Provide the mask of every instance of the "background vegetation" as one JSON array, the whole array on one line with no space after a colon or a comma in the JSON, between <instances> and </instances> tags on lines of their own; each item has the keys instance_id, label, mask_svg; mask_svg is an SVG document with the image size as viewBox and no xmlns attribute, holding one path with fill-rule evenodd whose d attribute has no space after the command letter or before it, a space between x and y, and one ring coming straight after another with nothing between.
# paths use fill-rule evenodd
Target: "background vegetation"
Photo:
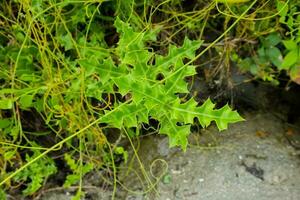
<instances>
[{"instance_id":1,"label":"background vegetation","mask_svg":"<svg viewBox=\"0 0 300 200\"><path fill-rule=\"evenodd\" d=\"M195 79L200 76L208 84L213 83L217 88L230 89L234 87L231 77L233 69L252 75L248 81L260 79L275 85L283 85L287 88L291 82L300 83L300 36L299 32L300 10L296 0L234 1L193 0L189 1L171 0L160 1L148 0L89 0L85 1L73 0L13 0L0 3L0 178L1 184L0 199L5 199L6 194L22 191L25 196L37 195L39 189L60 172L63 172L63 187L79 186L74 199L79 199L85 194L82 190L82 177L93 170L107 172L103 180L111 185L113 193L116 193L118 164L127 160L127 153L123 140L131 141L144 134L155 133L166 134L169 138L170 147L179 146L184 150L188 147L187 139L193 123L205 128L214 121L220 130L226 129L228 124L244 120L237 112L232 110L227 104L216 105L209 99L199 98L196 91L191 92Z\"/></svg>"}]
</instances>

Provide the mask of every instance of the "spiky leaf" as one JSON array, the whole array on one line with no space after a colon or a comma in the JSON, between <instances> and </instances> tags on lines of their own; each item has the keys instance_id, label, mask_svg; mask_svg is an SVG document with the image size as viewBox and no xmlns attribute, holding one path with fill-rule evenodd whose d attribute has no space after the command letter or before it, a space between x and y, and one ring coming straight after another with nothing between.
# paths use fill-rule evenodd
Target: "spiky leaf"
<instances>
[{"instance_id":1,"label":"spiky leaf","mask_svg":"<svg viewBox=\"0 0 300 200\"><path fill-rule=\"evenodd\" d=\"M148 117L153 118L160 122L159 133L168 135L171 147L178 146L185 150L187 146L187 140L190 130L190 126L194 121L197 118L203 127L207 127L214 121L220 130L226 129L229 124L243 120L236 111L232 111L227 105L217 110L209 98L201 107L193 98L185 102L181 102L178 96L179 93L188 93L187 83L184 79L197 73L194 66L184 64L186 59L194 59L196 50L201 46L201 41L192 41L186 38L182 46L178 47L171 45L167 55L155 55L146 48L144 44L148 37L145 32L136 32L127 24L117 18L115 25L120 36L116 53L120 61L119 67L110 60L106 60L107 64L99 65L97 71L103 81L110 81L117 86L119 93L123 96L131 97L124 103L116 103L109 111L105 111L102 121L116 128L129 127L137 127L141 123L148 123ZM157 80L158 75L162 75L162 79Z\"/></svg>"}]
</instances>

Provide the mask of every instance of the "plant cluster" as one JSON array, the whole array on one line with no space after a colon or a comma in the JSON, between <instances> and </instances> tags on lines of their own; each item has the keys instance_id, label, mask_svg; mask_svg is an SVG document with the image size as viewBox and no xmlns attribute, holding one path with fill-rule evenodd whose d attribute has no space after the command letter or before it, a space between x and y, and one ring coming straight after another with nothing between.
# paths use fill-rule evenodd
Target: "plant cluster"
<instances>
[{"instance_id":1,"label":"plant cluster","mask_svg":"<svg viewBox=\"0 0 300 200\"><path fill-rule=\"evenodd\" d=\"M255 22L254 34L248 35L258 41L259 41L259 45L257 45L253 48L248 48L246 51L249 56L242 56L240 57L235 54L232 56L232 60L234 60L242 70L251 72L252 75L265 81L271 82L276 85L279 85L281 77L283 73L292 81L300 85L300 72L299 63L300 59L299 54L300 29L299 28L300 19L298 2L293 0L288 1L276 0L268 12L273 11L275 17L263 17L261 22ZM257 32L257 26L263 27L262 31Z\"/></svg>"},{"instance_id":2,"label":"plant cluster","mask_svg":"<svg viewBox=\"0 0 300 200\"><path fill-rule=\"evenodd\" d=\"M216 65L208 70L210 75L228 70L230 62L236 62L240 68L268 81L279 81L274 74L281 70L286 70L294 82L299 81L299 20L296 0L292 0L287 3L280 0L276 0L276 6L270 1L264 2L195 0L190 2L174 0L157 1L151 0L45 0L13 0L0 3L0 178L0 199L5 199L5 192L9 193L22 188L23 196L35 195L48 179L53 178L62 167L68 169L63 186L67 188L78 184L78 191L74 198L79 200L82 195L82 177L93 170L107 170L111 175L111 179L105 179L115 190L117 183L117 158L127 161L127 151L119 142L124 138L138 138L144 126L152 127L157 133L168 135L170 147L180 146L185 152L188 145L188 137L192 124L198 123L204 128L215 122L220 131L226 129L230 123L242 121L242 117L228 106L217 106L209 99L197 103L190 91L192 80L203 65ZM110 137L121 136L115 142L111 142ZM242 42L246 42L242 48L233 48ZM259 41L258 45L253 45L253 41ZM155 121L157 125L153 125L150 121ZM290 35L284 34L287 29ZM267 12L271 17L265 17ZM201 57L208 57L208 61Z\"/></svg>"}]
</instances>

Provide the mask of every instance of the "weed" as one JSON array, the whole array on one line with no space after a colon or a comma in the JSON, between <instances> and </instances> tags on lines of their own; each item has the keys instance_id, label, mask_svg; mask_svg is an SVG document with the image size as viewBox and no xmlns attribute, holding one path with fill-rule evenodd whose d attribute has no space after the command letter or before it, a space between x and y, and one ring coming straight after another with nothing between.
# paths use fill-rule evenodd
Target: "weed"
<instances>
[{"instance_id":1,"label":"weed","mask_svg":"<svg viewBox=\"0 0 300 200\"><path fill-rule=\"evenodd\" d=\"M94 0L83 1L55 0L16 1L1 2L0 22L2 26L0 33L0 99L0 177L1 183L0 198L14 186L25 185L23 195L33 195L43 186L47 179L53 178L58 170L56 164L61 160L70 171L64 183L64 188L80 185L74 199L79 199L85 195L82 190L83 176L94 170L109 168L113 180L107 180L113 187L113 197L116 191L117 175L116 157L121 157L124 161L128 160L126 149L117 142L109 142L113 130L121 134L120 139L138 137L142 126L151 126L150 120L155 120L158 124L156 131L168 136L170 147L179 146L185 151L188 144L187 138L192 124L198 121L203 128L215 122L220 131L226 129L230 123L242 121L242 117L228 106L218 107L209 99L199 104L190 93L190 79L196 75L203 57L210 57L210 62L219 64L211 70L215 74L228 71L231 61L236 62L241 68L264 80L278 84L277 72L285 69L296 83L299 79L299 62L298 11L292 7L296 1L285 2L277 0L275 5L267 2L227 1L201 1L189 6L180 1L172 0L161 1L145 0L116 1ZM289 35L274 32L289 29ZM233 48L242 42L246 42L245 47ZM259 41L258 45L253 46L255 40ZM271 14L265 18L265 13Z\"/></svg>"}]
</instances>

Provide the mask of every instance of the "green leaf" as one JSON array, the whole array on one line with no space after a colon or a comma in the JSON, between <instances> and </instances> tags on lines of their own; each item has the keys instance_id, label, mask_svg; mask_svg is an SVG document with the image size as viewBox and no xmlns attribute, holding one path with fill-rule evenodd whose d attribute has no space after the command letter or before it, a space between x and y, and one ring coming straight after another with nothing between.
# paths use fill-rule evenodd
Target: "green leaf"
<instances>
[{"instance_id":1,"label":"green leaf","mask_svg":"<svg viewBox=\"0 0 300 200\"><path fill-rule=\"evenodd\" d=\"M93 97L101 101L102 99L102 95L104 92L104 86L100 83L94 80L86 80L87 84L86 82L87 87L86 85L86 90L85 95L88 97Z\"/></svg>"},{"instance_id":2,"label":"green leaf","mask_svg":"<svg viewBox=\"0 0 300 200\"><path fill-rule=\"evenodd\" d=\"M257 50L258 54L258 58L260 58L257 60L261 60L262 63L264 63L266 58L265 59L266 56L265 47L261 47Z\"/></svg>"},{"instance_id":3,"label":"green leaf","mask_svg":"<svg viewBox=\"0 0 300 200\"><path fill-rule=\"evenodd\" d=\"M286 49L288 49L290 51L294 50L298 48L296 41L295 41L291 39L292 40L284 40L283 43Z\"/></svg>"},{"instance_id":4,"label":"green leaf","mask_svg":"<svg viewBox=\"0 0 300 200\"><path fill-rule=\"evenodd\" d=\"M0 102L0 109L12 109L13 105L13 101L10 99L1 99Z\"/></svg>"},{"instance_id":5,"label":"green leaf","mask_svg":"<svg viewBox=\"0 0 300 200\"><path fill-rule=\"evenodd\" d=\"M39 112L45 111L44 110L44 100L41 98L37 99L33 104L34 108Z\"/></svg>"},{"instance_id":6,"label":"green leaf","mask_svg":"<svg viewBox=\"0 0 300 200\"><path fill-rule=\"evenodd\" d=\"M74 13L71 18L72 19L71 21L74 25L79 23L82 22L80 23L85 23L86 21L85 17L86 15L86 9L82 9L82 7L80 6L76 6L74 9L73 13Z\"/></svg>"},{"instance_id":7,"label":"green leaf","mask_svg":"<svg viewBox=\"0 0 300 200\"><path fill-rule=\"evenodd\" d=\"M43 10L42 6L43 0L32 0L31 3L31 9L35 11L36 12L41 12Z\"/></svg>"},{"instance_id":8,"label":"green leaf","mask_svg":"<svg viewBox=\"0 0 300 200\"><path fill-rule=\"evenodd\" d=\"M9 133L9 135L13 137L14 141L19 135L19 133L20 131L18 126L13 126L15 127L12 127Z\"/></svg>"},{"instance_id":9,"label":"green leaf","mask_svg":"<svg viewBox=\"0 0 300 200\"><path fill-rule=\"evenodd\" d=\"M300 85L300 65L295 65L292 67L291 68L289 72L289 76L290 74L291 80L292 80L296 83Z\"/></svg>"},{"instance_id":10,"label":"green leaf","mask_svg":"<svg viewBox=\"0 0 300 200\"><path fill-rule=\"evenodd\" d=\"M144 47L145 37L145 32L134 32L133 28L129 26L129 24L122 21L118 18L117 18L115 22L115 27L117 28L117 32L120 34L120 38L118 43L117 52L120 57L120 61L124 64L128 64L132 66L142 63L146 64L149 59L151 58L152 54L145 49Z\"/></svg>"},{"instance_id":11,"label":"green leaf","mask_svg":"<svg viewBox=\"0 0 300 200\"><path fill-rule=\"evenodd\" d=\"M105 83L114 78L116 78L124 76L128 74L128 71L125 65L122 65L116 66L111 58L107 58L109 59L105 59L102 64L97 65L96 70L96 71L99 75L101 83Z\"/></svg>"},{"instance_id":12,"label":"green leaf","mask_svg":"<svg viewBox=\"0 0 300 200\"><path fill-rule=\"evenodd\" d=\"M83 176L84 175L92 170L94 167L92 163L88 163L84 164L81 168L83 169L81 169L82 171Z\"/></svg>"},{"instance_id":13,"label":"green leaf","mask_svg":"<svg viewBox=\"0 0 300 200\"><path fill-rule=\"evenodd\" d=\"M99 64L95 58L91 59L82 59L77 61L79 65L83 68L85 73L85 77L91 76L91 75L95 73L96 66L99 65Z\"/></svg>"},{"instance_id":14,"label":"green leaf","mask_svg":"<svg viewBox=\"0 0 300 200\"><path fill-rule=\"evenodd\" d=\"M113 127L121 129L123 127L129 127L127 128L133 127L137 127L138 124L143 123L148 123L148 114L147 110L144 106L140 105L136 105L133 101L132 103L128 104L125 103L120 105L113 110L111 111L107 111L105 115L101 118L101 122L103 123L107 123L113 126Z\"/></svg>"},{"instance_id":15,"label":"green leaf","mask_svg":"<svg viewBox=\"0 0 300 200\"><path fill-rule=\"evenodd\" d=\"M78 183L80 179L80 175L78 174L71 174L67 175L65 182L63 185L63 187L68 188L77 183L77 181Z\"/></svg>"},{"instance_id":16,"label":"green leaf","mask_svg":"<svg viewBox=\"0 0 300 200\"><path fill-rule=\"evenodd\" d=\"M215 105L215 104L212 103L210 99L206 100L200 107L196 107L196 103L194 99L191 99L185 103L181 104L177 101L177 102L173 104L172 108L174 109L174 113L176 118L179 119L185 123L193 123L193 118L198 118L199 122L200 122L201 126L206 127L210 125L212 121L215 121L219 130L223 130L227 129L228 124L237 122L245 120L235 111L232 111L230 107L227 105L219 109L214 109Z\"/></svg>"},{"instance_id":17,"label":"green leaf","mask_svg":"<svg viewBox=\"0 0 300 200\"><path fill-rule=\"evenodd\" d=\"M236 111L232 111L227 105L220 109L215 109L215 105L208 99L201 107L193 98L183 104L177 94L188 93L187 84L184 77L196 75L195 66L185 66L186 59L194 59L196 50L200 47L202 41L191 41L186 37L182 46L177 48L175 45L169 45L168 55L153 55L153 53L148 51L144 44L146 40L145 32L136 32L127 24L117 18L115 25L120 36L116 54L120 61L118 67L109 59L102 64L98 65L97 72L104 81L110 81L118 87L118 92L123 96L128 96L126 103L115 102L113 106L109 110L105 110L104 114L101 118L101 123L107 123L109 126L121 129L122 128L138 127L142 123L148 123L148 117L158 120L160 123L160 133L168 135L171 147L178 146L185 150L187 146L187 137L190 132L190 127L196 117L199 121L204 128L215 121L220 131L227 128L228 124L243 120ZM163 77L157 81L158 76ZM115 73L115 71L121 72L122 73Z\"/></svg>"},{"instance_id":18,"label":"green leaf","mask_svg":"<svg viewBox=\"0 0 300 200\"><path fill-rule=\"evenodd\" d=\"M5 192L1 187L0 190L0 199L3 200L7 200L7 197Z\"/></svg>"},{"instance_id":19,"label":"green leaf","mask_svg":"<svg viewBox=\"0 0 300 200\"><path fill-rule=\"evenodd\" d=\"M6 151L4 154L4 158L5 160L9 160L13 158L14 156L15 158L16 152L15 150L11 151Z\"/></svg>"},{"instance_id":20,"label":"green leaf","mask_svg":"<svg viewBox=\"0 0 300 200\"><path fill-rule=\"evenodd\" d=\"M127 163L128 159L128 152L126 150L125 151L123 147L116 147L115 149L115 153L119 155L122 155L125 163Z\"/></svg>"},{"instance_id":21,"label":"green leaf","mask_svg":"<svg viewBox=\"0 0 300 200\"><path fill-rule=\"evenodd\" d=\"M8 127L12 124L12 120L8 118L4 118L6 119L0 119L0 129L3 129Z\"/></svg>"},{"instance_id":22,"label":"green leaf","mask_svg":"<svg viewBox=\"0 0 300 200\"><path fill-rule=\"evenodd\" d=\"M167 91L167 93L171 93L169 92L176 93L187 93L189 92L187 87L188 85L188 83L183 79L185 78L196 74L196 71L194 66L189 66L181 67L184 66L184 65L181 59L179 59L177 63L174 64L174 69L177 69L177 71L167 78L165 84L165 88Z\"/></svg>"},{"instance_id":23,"label":"green leaf","mask_svg":"<svg viewBox=\"0 0 300 200\"><path fill-rule=\"evenodd\" d=\"M53 160L48 157L44 157L36 161L26 168L18 173L17 175L12 178L16 181L27 181L29 182L24 190L22 191L24 195L31 195L35 193L42 185L44 179L55 173L56 173L57 169L56 168ZM36 156L40 155L40 151L34 151L34 154L30 157L27 153L25 156L26 162L30 162L31 160L35 159Z\"/></svg>"},{"instance_id":24,"label":"green leaf","mask_svg":"<svg viewBox=\"0 0 300 200\"><path fill-rule=\"evenodd\" d=\"M72 36L70 34L66 33L65 35L60 35L62 36L58 37L58 41L60 42L61 46L63 46L65 49L67 51L74 48L73 42L72 40Z\"/></svg>"},{"instance_id":25,"label":"green leaf","mask_svg":"<svg viewBox=\"0 0 300 200\"><path fill-rule=\"evenodd\" d=\"M34 95L29 95L25 94L27 95L22 95L19 100L19 101L21 108L25 109L31 107L33 102Z\"/></svg>"},{"instance_id":26,"label":"green leaf","mask_svg":"<svg viewBox=\"0 0 300 200\"><path fill-rule=\"evenodd\" d=\"M87 92L88 96L95 96L95 98L100 98L100 93L113 93L115 89L113 89L115 84L114 80L120 77L121 78L127 75L128 74L128 70L126 66L127 65L122 65L116 66L111 58L111 57L104 59L101 63L96 59L94 57L90 57L92 58L78 60L78 62L83 69L84 67L86 74L85 72L86 77L90 76L94 74L98 77L99 81L97 81L93 78L86 82L90 82L87 88ZM79 85L79 80L77 80L77 83L75 88L74 89L73 93L80 88ZM123 96L127 93L126 90L124 93L122 92ZM119 90L123 91L122 85ZM96 96L99 95L98 97Z\"/></svg>"},{"instance_id":27,"label":"green leaf","mask_svg":"<svg viewBox=\"0 0 300 200\"><path fill-rule=\"evenodd\" d=\"M271 47L266 49L266 55L271 63L278 67L279 68L280 68L282 61L282 57L281 52L278 48L271 46Z\"/></svg>"},{"instance_id":28,"label":"green leaf","mask_svg":"<svg viewBox=\"0 0 300 200\"><path fill-rule=\"evenodd\" d=\"M288 9L288 5L285 1L281 0L277 0L277 5L276 3L277 10L279 13L279 15L283 18L279 18L284 20L283 21L281 20L280 22L284 22L285 16L287 15L289 7Z\"/></svg>"},{"instance_id":29,"label":"green leaf","mask_svg":"<svg viewBox=\"0 0 300 200\"><path fill-rule=\"evenodd\" d=\"M66 153L65 155L64 153L64 158L66 162L72 171L75 171L77 169L77 165L75 161L70 155Z\"/></svg>"},{"instance_id":30,"label":"green leaf","mask_svg":"<svg viewBox=\"0 0 300 200\"><path fill-rule=\"evenodd\" d=\"M162 181L164 184L170 184L172 180L172 178L170 174L169 173L165 175L164 174Z\"/></svg>"},{"instance_id":31,"label":"green leaf","mask_svg":"<svg viewBox=\"0 0 300 200\"><path fill-rule=\"evenodd\" d=\"M273 33L269 35L265 38L262 38L262 42L264 47L268 47L275 46L281 42L281 38L279 34L277 33Z\"/></svg>"},{"instance_id":32,"label":"green leaf","mask_svg":"<svg viewBox=\"0 0 300 200\"><path fill-rule=\"evenodd\" d=\"M82 200L80 199L84 197L84 192L80 190L77 190L76 195L72 197L72 199L70 200Z\"/></svg>"},{"instance_id":33,"label":"green leaf","mask_svg":"<svg viewBox=\"0 0 300 200\"><path fill-rule=\"evenodd\" d=\"M25 74L25 73L19 76L19 78L20 80L28 82L35 83L41 81L41 79L40 75L32 73L33 74Z\"/></svg>"},{"instance_id":34,"label":"green leaf","mask_svg":"<svg viewBox=\"0 0 300 200\"><path fill-rule=\"evenodd\" d=\"M82 164L82 163L78 161L73 159L70 155L66 153L64 156L65 160L72 171L72 174L67 175L65 182L63 186L67 188L80 181L80 180L85 174L89 172L93 169L93 165L92 163Z\"/></svg>"},{"instance_id":35,"label":"green leaf","mask_svg":"<svg viewBox=\"0 0 300 200\"><path fill-rule=\"evenodd\" d=\"M166 77L173 73L177 70L183 66L183 59L186 58L191 59L195 57L195 53L197 49L201 46L202 42L203 41L192 41L187 38L185 38L183 46L178 48L176 46L170 45L169 48L168 55L166 56L156 56L155 72L156 74L161 73ZM172 65L174 67L171 71L170 69Z\"/></svg>"},{"instance_id":36,"label":"green leaf","mask_svg":"<svg viewBox=\"0 0 300 200\"><path fill-rule=\"evenodd\" d=\"M244 121L244 119L239 115L237 111L232 111L228 104L227 104L220 109L214 110L214 116L213 121L214 119L216 123L219 130L224 130L228 128L228 124L230 123L234 123L242 121Z\"/></svg>"},{"instance_id":37,"label":"green leaf","mask_svg":"<svg viewBox=\"0 0 300 200\"><path fill-rule=\"evenodd\" d=\"M240 69L244 71L249 71L254 75L256 75L258 73L258 69L257 65L254 61L254 60L250 58L246 58L242 60L239 64Z\"/></svg>"},{"instance_id":38,"label":"green leaf","mask_svg":"<svg viewBox=\"0 0 300 200\"><path fill-rule=\"evenodd\" d=\"M284 58L281 66L281 69L288 69L294 65L295 64L296 64L299 58L299 56L298 49L295 49L289 52L288 53Z\"/></svg>"},{"instance_id":39,"label":"green leaf","mask_svg":"<svg viewBox=\"0 0 300 200\"><path fill-rule=\"evenodd\" d=\"M160 131L159 129L160 134L164 134L168 135L169 139L169 147L180 146L185 152L187 147L188 142L187 138L190 132L190 125L186 125L178 126L176 120L171 120L167 118L161 123Z\"/></svg>"}]
</instances>

